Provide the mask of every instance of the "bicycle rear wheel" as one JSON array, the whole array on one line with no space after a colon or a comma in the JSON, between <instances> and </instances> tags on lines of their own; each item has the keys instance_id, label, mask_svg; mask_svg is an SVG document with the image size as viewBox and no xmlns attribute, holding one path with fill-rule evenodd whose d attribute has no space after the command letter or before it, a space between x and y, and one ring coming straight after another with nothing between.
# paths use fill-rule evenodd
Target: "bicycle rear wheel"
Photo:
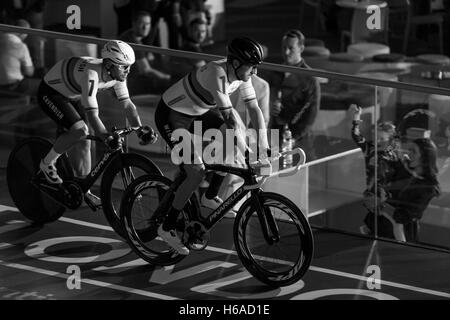
<instances>
[{"instance_id":1,"label":"bicycle rear wheel","mask_svg":"<svg viewBox=\"0 0 450 320\"><path fill-rule=\"evenodd\" d=\"M157 265L172 265L182 260L185 256L179 254L157 236L157 228L162 222L168 208L162 208L155 214L156 210L160 204L165 194L170 188L172 181L166 177L157 175L146 175L138 178L131 183L126 190L123 196L120 208L122 222L126 232L126 238L129 244L139 257L152 264ZM180 221L180 229L185 227L183 221ZM169 206L172 201L168 201Z\"/></svg>"},{"instance_id":2,"label":"bicycle rear wheel","mask_svg":"<svg viewBox=\"0 0 450 320\"><path fill-rule=\"evenodd\" d=\"M271 245L265 240L257 213L252 203L252 198L245 201L238 213L234 225L234 242L239 257L246 268L254 277L271 286L277 287L290 285L301 279L308 269L311 263L313 255L313 235L307 219L296 205L284 196L273 193L262 192L259 196L265 211L270 212L275 219L280 239Z\"/></svg>"},{"instance_id":3,"label":"bicycle rear wheel","mask_svg":"<svg viewBox=\"0 0 450 320\"><path fill-rule=\"evenodd\" d=\"M148 174L162 175L162 173L156 164L155 164L149 159L141 155L132 153L127 153L123 154L120 154L107 168L103 175L101 183L101 190L102 208L106 218L111 227L123 238L126 238L126 233L121 222L120 215L120 205L122 197L128 185L138 177Z\"/></svg>"},{"instance_id":4,"label":"bicycle rear wheel","mask_svg":"<svg viewBox=\"0 0 450 320\"><path fill-rule=\"evenodd\" d=\"M21 213L27 218L35 223L42 224L54 221L60 218L65 211L65 207L54 200L43 192L39 190L39 188L32 184L32 180L39 171L39 164L41 160L48 152L51 149L52 145L49 141L38 137L34 137L25 139L17 145L15 147L10 154L7 165L7 182L10 195L15 204ZM58 160L56 164L58 173L63 180L72 177L71 168L64 154Z\"/></svg>"}]
</instances>

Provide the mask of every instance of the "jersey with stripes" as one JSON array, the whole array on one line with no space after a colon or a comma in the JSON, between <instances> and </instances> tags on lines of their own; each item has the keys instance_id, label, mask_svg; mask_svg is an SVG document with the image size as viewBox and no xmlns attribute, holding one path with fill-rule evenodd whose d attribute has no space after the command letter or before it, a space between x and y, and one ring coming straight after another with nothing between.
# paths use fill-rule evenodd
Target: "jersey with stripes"
<instances>
[{"instance_id":1,"label":"jersey with stripes","mask_svg":"<svg viewBox=\"0 0 450 320\"><path fill-rule=\"evenodd\" d=\"M163 93L162 100L172 109L181 113L193 116L199 116L214 108L225 109L233 106L228 95L239 89L244 102L247 102L256 99L256 94L250 78L247 82L237 80L229 82L227 74L226 60L213 61L208 63L202 67L191 72L173 85Z\"/></svg>"},{"instance_id":2,"label":"jersey with stripes","mask_svg":"<svg viewBox=\"0 0 450 320\"><path fill-rule=\"evenodd\" d=\"M102 76L102 59L87 57L71 57L60 61L54 65L44 77L44 81L51 87L69 99L76 100L80 99L84 100L88 100L96 97L97 92L109 88L113 88L119 100L124 100L129 98L129 94L126 82L123 82L115 80L105 81Z\"/></svg>"}]
</instances>

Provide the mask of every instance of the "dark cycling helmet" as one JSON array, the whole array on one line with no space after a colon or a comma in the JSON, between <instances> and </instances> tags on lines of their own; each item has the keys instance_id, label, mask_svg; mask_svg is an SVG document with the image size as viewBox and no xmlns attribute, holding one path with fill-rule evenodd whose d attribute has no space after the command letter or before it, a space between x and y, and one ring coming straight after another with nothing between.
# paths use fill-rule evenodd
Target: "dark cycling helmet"
<instances>
[{"instance_id":1,"label":"dark cycling helmet","mask_svg":"<svg viewBox=\"0 0 450 320\"><path fill-rule=\"evenodd\" d=\"M228 56L238 59L242 63L256 65L261 63L263 59L263 49L261 45L256 41L250 38L244 37L239 37L232 40L229 44L227 48Z\"/></svg>"}]
</instances>

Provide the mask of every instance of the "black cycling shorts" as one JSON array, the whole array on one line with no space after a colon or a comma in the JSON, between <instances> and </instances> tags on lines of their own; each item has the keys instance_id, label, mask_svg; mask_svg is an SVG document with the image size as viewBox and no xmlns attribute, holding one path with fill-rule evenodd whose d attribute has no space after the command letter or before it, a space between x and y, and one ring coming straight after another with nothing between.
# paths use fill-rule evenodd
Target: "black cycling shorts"
<instances>
[{"instance_id":1,"label":"black cycling shorts","mask_svg":"<svg viewBox=\"0 0 450 320\"><path fill-rule=\"evenodd\" d=\"M202 135L209 129L219 129L224 123L223 117L217 109L213 109L200 116L193 116L181 113L172 109L166 105L166 103L161 99L155 112L155 123L160 134L172 150L175 145L181 142L181 138L177 141L171 138L174 130L181 129L185 129L194 134L194 121L201 121L202 127ZM194 152L195 148L193 142L191 142L191 156L192 154L191 163L194 163Z\"/></svg>"},{"instance_id":2,"label":"black cycling shorts","mask_svg":"<svg viewBox=\"0 0 450 320\"><path fill-rule=\"evenodd\" d=\"M223 117L219 111L215 109L213 109L200 116L193 116L181 113L172 109L166 105L166 103L161 99L155 112L155 123L160 134L172 149L179 141L173 141L171 138L173 131L177 129L185 129L194 134L194 121L202 121L202 135L209 129L219 129L224 123Z\"/></svg>"},{"instance_id":3,"label":"black cycling shorts","mask_svg":"<svg viewBox=\"0 0 450 320\"><path fill-rule=\"evenodd\" d=\"M68 130L72 127L72 125L81 120L86 121L86 114L84 109L80 102L76 100L72 100L64 96L54 89L49 86L43 81L42 81L39 87L37 96L39 105L44 112L54 121L57 123L58 127Z\"/></svg>"}]
</instances>

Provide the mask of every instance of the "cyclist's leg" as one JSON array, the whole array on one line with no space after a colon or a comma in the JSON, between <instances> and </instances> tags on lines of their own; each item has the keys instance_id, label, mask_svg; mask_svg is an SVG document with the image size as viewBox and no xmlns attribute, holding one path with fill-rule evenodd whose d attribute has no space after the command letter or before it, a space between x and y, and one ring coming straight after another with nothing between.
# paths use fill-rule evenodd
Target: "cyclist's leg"
<instances>
[{"instance_id":1,"label":"cyclist's leg","mask_svg":"<svg viewBox=\"0 0 450 320\"><path fill-rule=\"evenodd\" d=\"M227 173L218 172L214 172L208 187L205 193L201 199L201 204L213 210L217 208L223 201L218 195L221 186ZM223 119L220 113L217 109L212 109L197 119L202 122L203 133L210 129L215 129L219 131L223 138L226 137L224 128L225 128ZM223 148L224 154L224 158L226 158L226 154L227 150ZM225 161L225 159L220 160Z\"/></svg>"},{"instance_id":2,"label":"cyclist's leg","mask_svg":"<svg viewBox=\"0 0 450 320\"><path fill-rule=\"evenodd\" d=\"M196 152L192 139L191 142L191 162L182 164L186 174L186 177L178 188L173 201L172 206L167 219L165 220L169 222L164 224L165 229L174 225L179 212L181 211L186 203L203 180L205 175L205 168L202 162L201 155L196 154ZM172 138L174 130L181 129L189 130L196 119L196 117L185 115L175 111L166 106L162 102L158 107L155 114L155 121L162 137L169 145L172 150L180 141L176 141Z\"/></svg>"},{"instance_id":3,"label":"cyclist's leg","mask_svg":"<svg viewBox=\"0 0 450 320\"><path fill-rule=\"evenodd\" d=\"M62 183L61 179L58 175L54 165L58 158L62 154L72 147L76 142L81 140L88 132L88 127L79 114L71 101L63 96L43 82L42 82L39 88L38 95L38 99L39 105L42 109L51 119L55 121L57 125L67 130L60 135L59 135L49 153L42 159L40 167L46 178L51 183Z\"/></svg>"},{"instance_id":4,"label":"cyclist's leg","mask_svg":"<svg viewBox=\"0 0 450 320\"><path fill-rule=\"evenodd\" d=\"M75 177L82 178L86 176L90 173L92 164L91 163L91 141L87 139L79 139L75 141L73 146L68 152L69 159L74 170ZM72 102L78 114L84 122L82 130L78 133L85 136L89 133L84 107L81 105L80 101ZM73 136L75 137L78 135L74 133Z\"/></svg>"},{"instance_id":5,"label":"cyclist's leg","mask_svg":"<svg viewBox=\"0 0 450 320\"><path fill-rule=\"evenodd\" d=\"M163 224L158 229L158 235L181 254L188 254L189 250L183 244L176 232L175 228L177 219L182 209L202 180L204 176L204 168L203 164L198 165L190 164L184 164L183 167L186 172L186 177L175 193L173 202L167 214ZM155 122L162 138L163 138L172 150L180 141L176 141L172 138L174 129L184 129L188 130L196 117L191 117L172 110L161 100L155 113ZM194 150L193 144L191 150Z\"/></svg>"}]
</instances>

